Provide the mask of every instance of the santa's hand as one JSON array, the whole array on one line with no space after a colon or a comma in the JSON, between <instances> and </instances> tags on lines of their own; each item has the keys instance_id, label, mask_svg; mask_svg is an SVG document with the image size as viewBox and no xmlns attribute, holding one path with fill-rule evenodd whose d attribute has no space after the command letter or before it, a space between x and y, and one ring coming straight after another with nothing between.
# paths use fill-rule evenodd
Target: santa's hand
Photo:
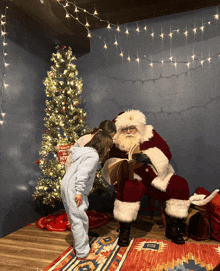
<instances>
[{"instance_id":1,"label":"santa's hand","mask_svg":"<svg viewBox=\"0 0 220 271\"><path fill-rule=\"evenodd\" d=\"M152 164L150 159L146 154L142 153L137 153L139 154L136 154L133 156L137 163L139 163Z\"/></svg>"},{"instance_id":2,"label":"santa's hand","mask_svg":"<svg viewBox=\"0 0 220 271\"><path fill-rule=\"evenodd\" d=\"M82 199L82 195L78 194L76 194L75 199L75 200L77 203L77 208L81 205Z\"/></svg>"}]
</instances>

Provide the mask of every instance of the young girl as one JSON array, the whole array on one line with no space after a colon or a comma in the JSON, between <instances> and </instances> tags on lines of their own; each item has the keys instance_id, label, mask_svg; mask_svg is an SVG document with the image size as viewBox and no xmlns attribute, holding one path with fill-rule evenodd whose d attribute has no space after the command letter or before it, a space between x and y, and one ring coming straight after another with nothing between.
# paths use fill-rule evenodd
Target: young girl
<instances>
[{"instance_id":1,"label":"young girl","mask_svg":"<svg viewBox=\"0 0 220 271\"><path fill-rule=\"evenodd\" d=\"M89 254L90 250L88 234L88 218L86 211L89 205L87 194L91 191L99 161L103 161L113 145L112 137L104 131L100 130L93 137L84 147L76 147L75 145L70 150L71 164L63 178L61 185L61 193L65 210L69 219L74 240L74 245L76 253L76 257L80 260L95 260L98 256L94 254Z\"/></svg>"}]
</instances>

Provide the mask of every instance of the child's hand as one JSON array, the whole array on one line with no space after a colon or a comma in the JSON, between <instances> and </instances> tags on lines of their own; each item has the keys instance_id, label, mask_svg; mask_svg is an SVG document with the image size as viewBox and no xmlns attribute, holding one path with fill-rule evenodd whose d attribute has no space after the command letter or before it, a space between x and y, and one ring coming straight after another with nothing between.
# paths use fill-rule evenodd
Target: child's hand
<instances>
[{"instance_id":1,"label":"child's hand","mask_svg":"<svg viewBox=\"0 0 220 271\"><path fill-rule=\"evenodd\" d=\"M77 208L81 205L82 199L82 195L78 194L76 194L75 199L75 200L77 203Z\"/></svg>"}]
</instances>

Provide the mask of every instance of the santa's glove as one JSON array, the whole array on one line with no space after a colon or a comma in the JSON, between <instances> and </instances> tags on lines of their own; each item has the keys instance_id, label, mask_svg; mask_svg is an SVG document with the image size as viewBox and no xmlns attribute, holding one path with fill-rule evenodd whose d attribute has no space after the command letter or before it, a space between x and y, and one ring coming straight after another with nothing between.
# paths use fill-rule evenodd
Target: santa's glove
<instances>
[{"instance_id":1,"label":"santa's glove","mask_svg":"<svg viewBox=\"0 0 220 271\"><path fill-rule=\"evenodd\" d=\"M136 154L133 156L137 163L152 164L150 159L146 154L142 153L137 153L139 154Z\"/></svg>"}]
</instances>

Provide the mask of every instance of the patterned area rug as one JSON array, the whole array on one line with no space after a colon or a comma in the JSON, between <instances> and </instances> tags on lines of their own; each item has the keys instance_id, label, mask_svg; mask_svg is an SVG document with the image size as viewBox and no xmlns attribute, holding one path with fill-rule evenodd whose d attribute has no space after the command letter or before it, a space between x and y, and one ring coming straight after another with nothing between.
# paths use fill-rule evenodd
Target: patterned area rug
<instances>
[{"instance_id":1,"label":"patterned area rug","mask_svg":"<svg viewBox=\"0 0 220 271\"><path fill-rule=\"evenodd\" d=\"M95 271L93 270L102 271L114 271L118 270L125 271L178 271L209 271L214 269L220 262L220 245L211 245L187 243L183 245L177 245L169 241L152 240L139 238L131 240L129 247L125 248L117 246L118 237L110 236L100 237L91 239L92 252L99 256L97 260L93 261L81 261L77 260L72 247L70 247L52 263L48 267L43 270L46 271L73 271Z\"/></svg>"}]
</instances>

